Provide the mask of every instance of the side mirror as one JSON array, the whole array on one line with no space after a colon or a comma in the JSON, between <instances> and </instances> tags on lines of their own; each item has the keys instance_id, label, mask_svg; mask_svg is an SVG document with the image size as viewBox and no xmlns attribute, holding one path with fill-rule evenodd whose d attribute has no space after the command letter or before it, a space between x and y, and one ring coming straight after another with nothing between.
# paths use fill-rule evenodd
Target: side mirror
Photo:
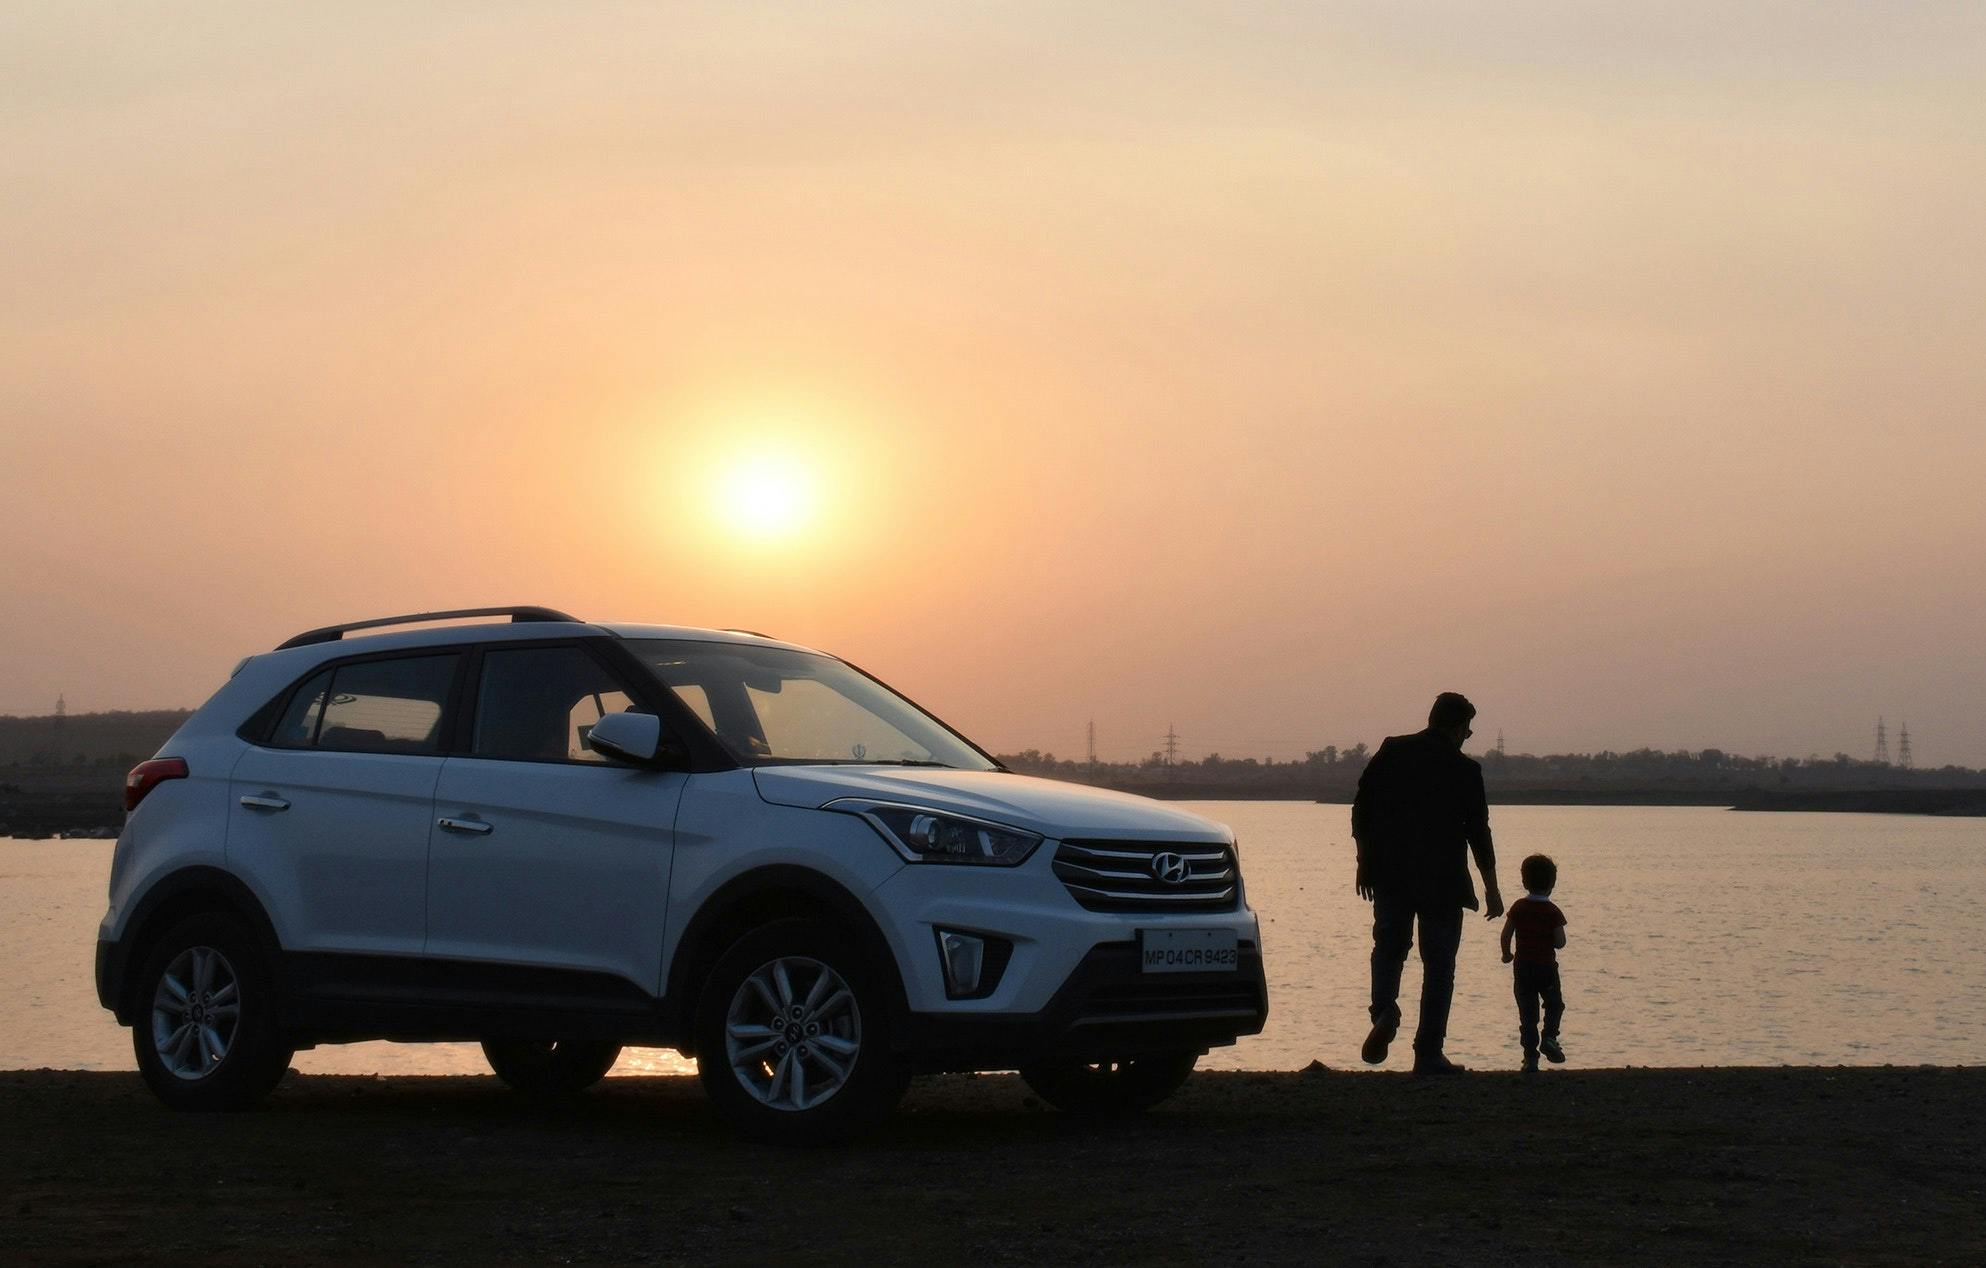
<instances>
[{"instance_id":1,"label":"side mirror","mask_svg":"<svg viewBox=\"0 0 1986 1268\"><path fill-rule=\"evenodd\" d=\"M595 751L611 759L639 766L659 767L680 765L688 756L674 743L663 737L660 718L652 714L624 712L606 715L593 725L586 737L588 745Z\"/></svg>"}]
</instances>

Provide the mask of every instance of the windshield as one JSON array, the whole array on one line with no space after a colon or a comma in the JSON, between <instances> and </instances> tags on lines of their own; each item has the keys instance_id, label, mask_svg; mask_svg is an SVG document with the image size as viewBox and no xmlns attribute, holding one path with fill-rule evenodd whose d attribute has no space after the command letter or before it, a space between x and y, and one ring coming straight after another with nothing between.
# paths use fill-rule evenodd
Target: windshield
<instances>
[{"instance_id":1,"label":"windshield","mask_svg":"<svg viewBox=\"0 0 1986 1268\"><path fill-rule=\"evenodd\" d=\"M739 644L676 640L629 640L626 646L695 713L737 760L747 763L828 763L938 766L969 770L998 769L994 763L929 715L874 680L835 658L812 653Z\"/></svg>"}]
</instances>

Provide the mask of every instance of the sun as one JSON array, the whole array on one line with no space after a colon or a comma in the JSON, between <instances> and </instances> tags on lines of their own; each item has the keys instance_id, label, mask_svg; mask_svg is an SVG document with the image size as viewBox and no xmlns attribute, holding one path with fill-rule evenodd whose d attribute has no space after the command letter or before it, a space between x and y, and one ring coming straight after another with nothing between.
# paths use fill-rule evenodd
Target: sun
<instances>
[{"instance_id":1,"label":"sun","mask_svg":"<svg viewBox=\"0 0 1986 1268\"><path fill-rule=\"evenodd\" d=\"M791 537L812 520L818 499L816 474L795 456L781 452L759 451L733 457L721 472L716 488L717 511L732 528L748 536L764 539Z\"/></svg>"}]
</instances>

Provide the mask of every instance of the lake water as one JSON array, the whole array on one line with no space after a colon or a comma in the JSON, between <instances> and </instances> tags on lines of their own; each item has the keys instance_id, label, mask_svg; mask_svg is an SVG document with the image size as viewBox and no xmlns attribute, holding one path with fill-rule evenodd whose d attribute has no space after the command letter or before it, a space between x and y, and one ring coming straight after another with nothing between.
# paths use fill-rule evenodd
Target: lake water
<instances>
[{"instance_id":1,"label":"lake water","mask_svg":"<svg viewBox=\"0 0 1986 1268\"><path fill-rule=\"evenodd\" d=\"M1743 814L1705 807L1498 807L1493 813L1505 893L1518 895L1517 861L1534 850L1553 854L1561 870L1556 899L1570 921L1561 963L1567 1006L1563 1041L1575 1066L1986 1063L1986 820L1831 814ZM1263 920L1272 1013L1266 1033L1209 1055L1206 1068L1295 1069L1313 1060L1354 1069L1366 1022L1370 908L1353 895L1347 807L1284 802L1202 802L1193 808L1231 825L1239 836L1250 898ZM91 979L95 927L103 912L110 841L0 841L0 955L26 985L26 1015L0 1031L0 1068L132 1069L128 1035L97 1006ZM1464 937L1448 1052L1467 1065L1514 1068L1518 1056L1508 968L1498 961L1497 926L1472 916ZM303 1072L484 1073L477 1046L373 1044L301 1052L294 1063ZM672 1053L644 1050L626 1053L618 1072L680 1071L689 1067ZM1410 959L1403 996L1410 1027L1419 967ZM1408 1058L1404 1035L1392 1066Z\"/></svg>"}]
</instances>

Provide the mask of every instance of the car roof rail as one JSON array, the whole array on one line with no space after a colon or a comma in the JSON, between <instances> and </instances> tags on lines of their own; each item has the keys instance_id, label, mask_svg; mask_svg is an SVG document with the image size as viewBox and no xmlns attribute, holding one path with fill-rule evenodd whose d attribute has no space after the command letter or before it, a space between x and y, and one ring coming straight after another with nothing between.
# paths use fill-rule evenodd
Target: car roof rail
<instances>
[{"instance_id":1,"label":"car roof rail","mask_svg":"<svg viewBox=\"0 0 1986 1268\"><path fill-rule=\"evenodd\" d=\"M350 632L388 626L487 616L508 616L513 623L536 622L558 622L579 623L579 619L566 613L540 606L498 606L405 614L334 625L309 630L292 637L277 646L277 650L338 641Z\"/></svg>"}]
</instances>

